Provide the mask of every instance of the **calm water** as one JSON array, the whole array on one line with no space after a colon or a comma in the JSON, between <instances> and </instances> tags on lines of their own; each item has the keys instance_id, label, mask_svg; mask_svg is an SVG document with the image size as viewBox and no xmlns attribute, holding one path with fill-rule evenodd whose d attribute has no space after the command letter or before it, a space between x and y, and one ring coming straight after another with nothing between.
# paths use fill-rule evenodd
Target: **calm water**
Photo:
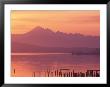
<instances>
[{"instance_id":1,"label":"calm water","mask_svg":"<svg viewBox=\"0 0 110 87\"><path fill-rule=\"evenodd\" d=\"M37 73L36 74L36 76L46 76L46 75L47 70L54 71L52 70L61 69L70 69L74 70L73 69L77 72L84 72L88 69L96 69L100 70L100 65L99 67L100 61L100 56L98 55L73 55L70 53L13 53L11 57L12 61L11 62L12 65L11 70L11 76L33 76L33 72Z\"/></svg>"}]
</instances>

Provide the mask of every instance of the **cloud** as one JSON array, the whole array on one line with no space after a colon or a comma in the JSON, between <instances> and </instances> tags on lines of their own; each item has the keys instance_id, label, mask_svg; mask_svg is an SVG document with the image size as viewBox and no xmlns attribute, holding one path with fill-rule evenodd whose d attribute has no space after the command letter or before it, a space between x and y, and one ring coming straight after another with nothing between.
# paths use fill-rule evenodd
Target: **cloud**
<instances>
[{"instance_id":1,"label":"cloud","mask_svg":"<svg viewBox=\"0 0 110 87\"><path fill-rule=\"evenodd\" d=\"M15 33L15 31L19 32L15 29L20 29L19 31L21 30L22 33L21 26L20 26L21 24L24 29L25 27L24 31L28 31L34 27L36 26L40 26L52 28L54 31L62 29L62 31L66 32L70 32L70 33L74 31L77 32L77 31L80 32L84 31L85 32L86 30L89 35L91 32L91 30L89 30L88 32L87 30L89 27L89 29L93 28L92 31L96 32L97 33L99 32L100 24L100 11L96 10L92 11L12 11L11 14L11 25L13 26L12 29Z\"/></svg>"}]
</instances>

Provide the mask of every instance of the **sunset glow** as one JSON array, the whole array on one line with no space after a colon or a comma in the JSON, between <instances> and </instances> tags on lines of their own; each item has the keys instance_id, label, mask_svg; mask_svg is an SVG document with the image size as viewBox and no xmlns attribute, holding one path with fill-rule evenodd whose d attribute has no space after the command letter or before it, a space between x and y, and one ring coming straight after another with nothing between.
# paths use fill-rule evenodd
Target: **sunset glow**
<instances>
[{"instance_id":1,"label":"sunset glow","mask_svg":"<svg viewBox=\"0 0 110 87\"><path fill-rule=\"evenodd\" d=\"M55 11L49 10L44 10L40 11L36 10L26 11L15 10L11 11L11 57L12 59L11 76L20 77L50 77L99 77L100 75L100 11L96 10L77 10L79 11L71 10L66 11L54 10Z\"/></svg>"},{"instance_id":2,"label":"sunset glow","mask_svg":"<svg viewBox=\"0 0 110 87\"><path fill-rule=\"evenodd\" d=\"M17 11L13 10L12 12L11 10L11 28L12 34L22 34L28 32L34 28L34 27L39 26L43 27L44 28L48 28L54 31L54 32L59 31L67 33L80 33L86 35L92 35L99 36L100 34L100 11L96 10L90 11L91 10L85 11L79 11L81 10L77 11L48 11L50 10L46 11L19 11L21 10Z\"/></svg>"}]
</instances>

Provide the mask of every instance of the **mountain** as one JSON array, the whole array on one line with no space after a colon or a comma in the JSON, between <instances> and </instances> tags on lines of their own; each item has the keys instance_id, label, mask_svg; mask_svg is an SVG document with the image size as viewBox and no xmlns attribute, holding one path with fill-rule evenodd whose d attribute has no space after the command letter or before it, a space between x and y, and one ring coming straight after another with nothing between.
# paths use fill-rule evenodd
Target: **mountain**
<instances>
[{"instance_id":1,"label":"mountain","mask_svg":"<svg viewBox=\"0 0 110 87\"><path fill-rule=\"evenodd\" d=\"M54 48L55 50L57 47L57 51L59 48L59 50L64 48L68 49L67 48L71 49L69 48L100 48L100 37L98 36L86 36L79 33L72 34L72 33L69 34L61 32L61 31L54 32L50 29L46 28L43 28L39 26L37 27L36 27L30 31L24 34L12 34L11 38L12 46L12 51L15 51L21 48L22 48L23 51L23 48L26 52L26 48L28 50L32 50L32 51L39 48L40 51L41 47L43 50L45 47L45 50L48 49Z\"/></svg>"}]
</instances>

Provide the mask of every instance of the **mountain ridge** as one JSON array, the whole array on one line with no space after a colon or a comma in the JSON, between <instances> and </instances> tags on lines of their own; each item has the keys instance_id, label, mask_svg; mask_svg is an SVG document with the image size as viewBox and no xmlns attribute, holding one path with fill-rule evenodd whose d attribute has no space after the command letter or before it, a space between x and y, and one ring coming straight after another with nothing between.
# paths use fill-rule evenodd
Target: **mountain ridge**
<instances>
[{"instance_id":1,"label":"mountain ridge","mask_svg":"<svg viewBox=\"0 0 110 87\"><path fill-rule=\"evenodd\" d=\"M23 34L26 34L34 32L39 32L37 31L43 32L47 32L56 33L60 33L68 35L73 35L86 36L94 37L98 37L100 36L87 35L86 35L79 33L67 33L59 31L59 30L55 32L56 31L53 31L49 28L44 28L40 26L36 26L36 27L29 31ZM14 35L24 35L22 34L11 34Z\"/></svg>"},{"instance_id":2,"label":"mountain ridge","mask_svg":"<svg viewBox=\"0 0 110 87\"><path fill-rule=\"evenodd\" d=\"M38 46L39 50L41 48L43 49L43 47L47 49L50 48L48 49L53 48L76 48L74 47L79 48L100 48L100 37L96 36L86 36L79 33L74 34L70 34L64 33L60 31L54 32L48 28L45 28L45 29L41 27L35 27L35 28L31 30L31 31L24 34L12 34L11 42L12 44L12 49L14 50L19 49L14 45L18 42L19 43L27 44L31 44L23 49L25 49L30 48L29 46L31 45L31 46L33 45L34 46L33 49L36 45L36 49ZM19 47L23 48L24 47L20 44L17 45L19 45L18 48ZM40 45L40 48L39 47Z\"/></svg>"}]
</instances>

